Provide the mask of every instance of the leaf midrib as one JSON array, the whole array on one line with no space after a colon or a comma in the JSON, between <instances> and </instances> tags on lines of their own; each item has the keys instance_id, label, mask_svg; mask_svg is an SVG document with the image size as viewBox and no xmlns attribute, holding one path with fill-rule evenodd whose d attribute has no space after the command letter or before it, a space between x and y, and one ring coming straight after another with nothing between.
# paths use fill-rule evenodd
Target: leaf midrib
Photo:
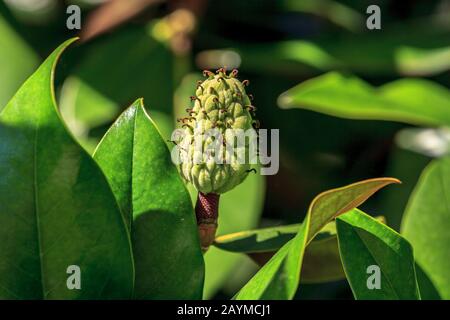
<instances>
[{"instance_id":1,"label":"leaf midrib","mask_svg":"<svg viewBox=\"0 0 450 320\"><path fill-rule=\"evenodd\" d=\"M365 240L361 237L358 231L359 228L354 231L360 240L364 245L367 249L368 252L372 258L376 263L379 267L381 265L377 258L375 256L372 252L370 248L367 244ZM380 268L381 273L383 274L388 283L388 284L392 289L397 299L400 299L400 297L396 289L393 285L389 278L383 270L384 269Z\"/></svg>"},{"instance_id":2,"label":"leaf midrib","mask_svg":"<svg viewBox=\"0 0 450 320\"><path fill-rule=\"evenodd\" d=\"M131 151L131 162L130 185L130 200L129 209L130 211L128 215L129 223L128 221L129 226L130 242L132 253L133 251L133 246L132 237L134 214L134 206L133 189L134 175L133 177L134 171L134 159L135 155L134 148L135 150L136 132L137 118L138 108L135 108L133 123L133 133ZM135 283L133 287L132 297L136 299L135 292L136 292L135 287ZM136 281L136 273L134 273L134 284Z\"/></svg>"},{"instance_id":3,"label":"leaf midrib","mask_svg":"<svg viewBox=\"0 0 450 320\"><path fill-rule=\"evenodd\" d=\"M39 214L39 210L37 178L37 162L38 164L37 155L37 150L39 127L39 117L35 129L34 145L33 156L34 154L33 169L34 171L33 178L35 210L35 215L37 235L39 255L40 275L41 289L42 299L45 299L45 295L43 265L43 260L42 262L43 255L40 223Z\"/></svg>"}]
</instances>

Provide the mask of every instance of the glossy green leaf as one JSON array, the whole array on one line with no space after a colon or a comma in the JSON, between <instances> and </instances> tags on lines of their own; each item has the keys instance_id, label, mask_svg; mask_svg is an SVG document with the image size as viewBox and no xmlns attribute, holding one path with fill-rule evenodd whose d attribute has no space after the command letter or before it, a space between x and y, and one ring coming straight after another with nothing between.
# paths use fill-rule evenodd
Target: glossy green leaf
<instances>
[{"instance_id":1,"label":"glossy green leaf","mask_svg":"<svg viewBox=\"0 0 450 320\"><path fill-rule=\"evenodd\" d=\"M281 108L303 108L339 117L352 119L397 121L414 124L435 126L444 125L450 125L450 93L448 89L427 80L417 79L403 79L392 82L378 88L374 88L367 83L355 77L342 75L335 72L331 72L300 84L280 95L278 103Z\"/></svg>"},{"instance_id":2,"label":"glossy green leaf","mask_svg":"<svg viewBox=\"0 0 450 320\"><path fill-rule=\"evenodd\" d=\"M339 248L345 272L356 299L420 299L416 276L413 250L410 244L395 231L377 221L371 217L358 210L353 210L337 218L337 225ZM380 280L378 289L372 287L378 276ZM379 268L379 274L371 269L371 265Z\"/></svg>"},{"instance_id":3,"label":"glossy green leaf","mask_svg":"<svg viewBox=\"0 0 450 320\"><path fill-rule=\"evenodd\" d=\"M415 188L407 206L404 218L402 222L402 233L414 248L416 261L425 274L431 281L443 299L450 299L450 262L449 258L450 228L450 158L446 157L432 162L424 170ZM422 298L430 298L429 295L424 294ZM418 283L421 287L423 283Z\"/></svg>"},{"instance_id":4,"label":"glossy green leaf","mask_svg":"<svg viewBox=\"0 0 450 320\"><path fill-rule=\"evenodd\" d=\"M61 52L74 40L69 40L56 49L30 78L22 86L0 115L0 297L8 299L89 299L130 298L133 290L134 273L130 241L125 222L105 177L95 162L74 140L62 122L55 103L53 84L54 69ZM70 265L79 266L81 271L81 290L69 290L66 284L69 276L66 272Z\"/></svg>"},{"instance_id":5,"label":"glossy green leaf","mask_svg":"<svg viewBox=\"0 0 450 320\"><path fill-rule=\"evenodd\" d=\"M236 296L237 299L291 299L294 295L297 289L300 278L300 273L305 250L307 245L328 222L340 215L358 206L368 199L371 195L381 188L392 183L399 183L398 180L391 178L379 178L377 179L371 179L352 184L344 187L330 190L322 193L315 197L310 206L307 214L296 236L282 247L239 292Z\"/></svg>"},{"instance_id":6,"label":"glossy green leaf","mask_svg":"<svg viewBox=\"0 0 450 320\"><path fill-rule=\"evenodd\" d=\"M131 230L136 272L135 298L140 299L198 299L202 297L204 265L199 243L196 221L189 195L171 159L170 153L155 124L145 112L141 99L133 104L120 116L101 141L94 156L108 178L122 210L125 214Z\"/></svg>"},{"instance_id":7,"label":"glossy green leaf","mask_svg":"<svg viewBox=\"0 0 450 320\"><path fill-rule=\"evenodd\" d=\"M39 60L37 56L24 40L18 35L5 19L0 12L0 49L0 71L0 111L17 90L20 86L38 65ZM0 7L4 5L1 2Z\"/></svg>"}]
</instances>

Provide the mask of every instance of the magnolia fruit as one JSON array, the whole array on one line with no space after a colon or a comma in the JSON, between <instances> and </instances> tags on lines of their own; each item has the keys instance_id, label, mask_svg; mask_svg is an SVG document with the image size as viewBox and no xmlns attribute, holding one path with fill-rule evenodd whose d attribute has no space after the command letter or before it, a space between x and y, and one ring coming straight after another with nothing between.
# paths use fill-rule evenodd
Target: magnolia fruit
<instances>
[{"instance_id":1,"label":"magnolia fruit","mask_svg":"<svg viewBox=\"0 0 450 320\"><path fill-rule=\"evenodd\" d=\"M251 170L249 150L252 140L257 136L254 127L258 123L253 119L255 108L251 103L251 95L247 94L245 88L248 84L248 80L240 81L236 78L237 74L236 69L227 74L223 67L215 72L204 71L204 75L208 79L198 83L195 96L190 97L194 104L192 108L187 109L188 117L177 120L183 123L183 138L177 142L180 153L180 171L183 178L192 184L200 192L196 207L197 220L203 249L207 249L214 239L217 223L219 195L232 189L244 181Z\"/></svg>"}]
</instances>

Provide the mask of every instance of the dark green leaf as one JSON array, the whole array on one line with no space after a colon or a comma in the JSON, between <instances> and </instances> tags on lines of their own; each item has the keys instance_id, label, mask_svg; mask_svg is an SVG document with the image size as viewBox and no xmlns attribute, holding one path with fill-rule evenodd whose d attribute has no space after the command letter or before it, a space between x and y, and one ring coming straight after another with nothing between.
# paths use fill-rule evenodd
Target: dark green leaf
<instances>
[{"instance_id":1,"label":"dark green leaf","mask_svg":"<svg viewBox=\"0 0 450 320\"><path fill-rule=\"evenodd\" d=\"M202 297L204 270L204 263L200 248L195 218L189 195L171 159L169 151L156 126L144 110L142 100L138 100L123 113L109 130L97 148L94 157L100 165L108 178L122 210L126 216L131 228L136 274L135 297L139 299L198 299Z\"/></svg>"},{"instance_id":2,"label":"dark green leaf","mask_svg":"<svg viewBox=\"0 0 450 320\"><path fill-rule=\"evenodd\" d=\"M130 240L123 217L105 177L95 162L73 139L62 122L55 103L53 87L53 78L55 66L61 53L74 40L69 40L56 49L19 90L0 115L0 297L11 299L87 299L130 298L132 294L134 277ZM81 290L69 290L65 283L69 276L66 271L72 264L81 268Z\"/></svg>"},{"instance_id":3,"label":"dark green leaf","mask_svg":"<svg viewBox=\"0 0 450 320\"><path fill-rule=\"evenodd\" d=\"M450 229L450 158L446 157L435 161L428 165L422 174L414 190L407 207L402 225L402 233L410 242L414 248L416 261L424 273L431 281L443 299L450 299L450 261L449 257ZM426 299L434 297L424 294L422 297Z\"/></svg>"},{"instance_id":4,"label":"dark green leaf","mask_svg":"<svg viewBox=\"0 0 450 320\"><path fill-rule=\"evenodd\" d=\"M353 210L337 218L337 225L339 248L346 275L356 299L420 299L416 277L412 247L406 240L393 230L358 210ZM376 276L380 277L380 288L369 288ZM379 268L379 275L368 267L375 266Z\"/></svg>"}]
</instances>

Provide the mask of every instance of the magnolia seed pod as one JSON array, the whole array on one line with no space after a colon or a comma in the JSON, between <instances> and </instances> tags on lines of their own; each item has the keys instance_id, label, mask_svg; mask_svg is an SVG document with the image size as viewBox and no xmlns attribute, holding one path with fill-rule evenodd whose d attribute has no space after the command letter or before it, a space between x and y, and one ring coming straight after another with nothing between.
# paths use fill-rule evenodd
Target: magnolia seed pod
<instances>
[{"instance_id":1,"label":"magnolia seed pod","mask_svg":"<svg viewBox=\"0 0 450 320\"><path fill-rule=\"evenodd\" d=\"M246 92L245 87L249 84L248 80L240 81L236 78L237 74L236 69L227 74L226 69L222 68L214 72L204 71L206 80L198 83L195 95L190 98L194 105L186 110L189 116L178 121L183 123L184 132L182 140L177 142L180 152L180 171L183 178L192 184L200 192L196 207L196 213L200 236L203 250L207 249L214 239L217 223L219 195L231 190L244 181L250 171L249 150L250 138L244 134L250 130L256 137L256 132L253 127L254 121L252 117L256 109L251 102L251 97ZM244 135L243 140L239 140L238 135Z\"/></svg>"},{"instance_id":2,"label":"magnolia seed pod","mask_svg":"<svg viewBox=\"0 0 450 320\"><path fill-rule=\"evenodd\" d=\"M227 75L222 67L216 74L205 70L206 80L198 84L196 95L190 98L195 104L188 112L188 117L181 119L184 125L184 136L180 146L185 151L183 160L180 165L180 171L183 178L194 185L196 189L204 194L214 193L219 194L225 193L243 182L249 172L250 166L249 161L239 161L239 155L243 156L248 155L248 140L231 153L227 148L227 142L230 147L233 143L227 139L233 139L233 135L237 134L237 130L244 132L248 130L253 130L253 121L251 113L255 110L245 89L245 84L249 81L240 81L235 77L238 71L234 70Z\"/></svg>"}]
</instances>

